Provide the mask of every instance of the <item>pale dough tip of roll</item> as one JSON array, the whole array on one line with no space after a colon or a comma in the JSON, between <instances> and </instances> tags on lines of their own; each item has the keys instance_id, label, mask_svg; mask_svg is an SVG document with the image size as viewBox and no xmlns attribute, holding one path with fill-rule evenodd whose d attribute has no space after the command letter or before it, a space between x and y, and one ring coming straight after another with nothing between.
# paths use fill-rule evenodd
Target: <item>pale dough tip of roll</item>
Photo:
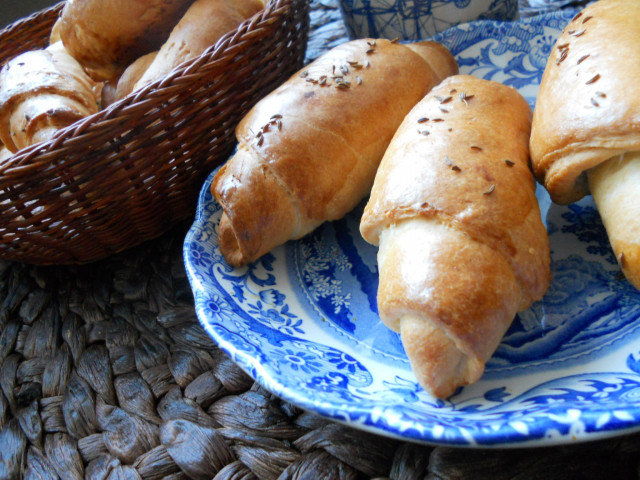
<instances>
[{"instance_id":1,"label":"pale dough tip of roll","mask_svg":"<svg viewBox=\"0 0 640 480\"><path fill-rule=\"evenodd\" d=\"M441 328L436 327L431 323L418 316L407 314L400 319L400 329L401 339L415 375L420 385L437 398L447 398L454 394L458 386L468 385L479 380L483 373L484 365L476 359L463 353Z\"/></svg>"},{"instance_id":2,"label":"pale dough tip of roll","mask_svg":"<svg viewBox=\"0 0 640 480\"><path fill-rule=\"evenodd\" d=\"M629 152L622 155L613 157L588 171L589 186L610 240L616 258L626 277L636 288L640 290L640 188L640 152Z\"/></svg>"},{"instance_id":3,"label":"pale dough tip of roll","mask_svg":"<svg viewBox=\"0 0 640 480\"><path fill-rule=\"evenodd\" d=\"M224 252L225 260L236 269L247 263L246 259L247 255L243 252L233 227L233 225L226 213L223 213L219 225L219 231L218 242L221 252Z\"/></svg>"}]
</instances>

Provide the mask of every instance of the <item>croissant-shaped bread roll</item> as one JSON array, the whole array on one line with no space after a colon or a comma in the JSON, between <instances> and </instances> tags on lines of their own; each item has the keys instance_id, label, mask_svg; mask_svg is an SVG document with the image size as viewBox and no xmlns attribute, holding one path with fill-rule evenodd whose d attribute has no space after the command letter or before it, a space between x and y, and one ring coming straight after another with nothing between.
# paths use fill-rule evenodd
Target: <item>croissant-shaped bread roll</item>
<instances>
[{"instance_id":1,"label":"croissant-shaped bread roll","mask_svg":"<svg viewBox=\"0 0 640 480\"><path fill-rule=\"evenodd\" d=\"M145 72L154 60L158 53L157 51L145 55L139 58L128 67L117 80L113 80L105 84L102 91L102 102L103 108L123 98L133 91L135 85Z\"/></svg>"},{"instance_id":2,"label":"croissant-shaped bread roll","mask_svg":"<svg viewBox=\"0 0 640 480\"><path fill-rule=\"evenodd\" d=\"M587 7L571 21L560 36L549 58L538 95L532 128L531 149L534 171L556 203L571 203L591 192L598 207L614 251L624 273L634 286L640 289L640 217L636 213L640 207L640 158L636 152L640 151L640 96L635 94L640 76L640 2L624 0L602 0Z\"/></svg>"},{"instance_id":3,"label":"croissant-shaped bread roll","mask_svg":"<svg viewBox=\"0 0 640 480\"><path fill-rule=\"evenodd\" d=\"M446 80L425 97L406 117L384 155L360 227L364 239L380 247L378 255L379 276L378 305L380 318L389 328L398 331L418 381L427 391L438 397L448 397L460 386L477 381L516 313L542 297L550 282L550 253L547 233L542 223L529 161L528 144L532 114L527 103L514 89L497 83L466 76L455 76Z\"/></svg>"},{"instance_id":4,"label":"croissant-shaped bread roll","mask_svg":"<svg viewBox=\"0 0 640 480\"><path fill-rule=\"evenodd\" d=\"M66 52L60 41L43 50L30 51L14 58L4 66L0 72L0 139L10 151L15 152L30 145L50 139L58 130L70 125L80 119L97 112L99 108L98 86L88 77L77 61Z\"/></svg>"},{"instance_id":5,"label":"croissant-shaped bread roll","mask_svg":"<svg viewBox=\"0 0 640 480\"><path fill-rule=\"evenodd\" d=\"M60 41L61 41L60 34L60 18L58 18L58 19L53 26L51 31L50 33L49 44L51 45Z\"/></svg>"},{"instance_id":6,"label":"croissant-shaped bread roll","mask_svg":"<svg viewBox=\"0 0 640 480\"><path fill-rule=\"evenodd\" d=\"M393 134L406 114L430 89L444 78L458 71L452 55L438 43L426 42L405 46L385 40L364 39L345 43L331 50L294 76L257 104L241 122L235 132L239 141L237 152L217 174L212 185L212 193L224 209L219 228L219 246L230 265L239 266L251 262L287 240L300 238L325 221L341 218L368 194L378 165Z\"/></svg>"},{"instance_id":7,"label":"croissant-shaped bread roll","mask_svg":"<svg viewBox=\"0 0 640 480\"><path fill-rule=\"evenodd\" d=\"M157 55L132 90L136 90L163 77L174 68L184 62L200 55L209 47L213 45L225 34L235 29L246 19L263 9L265 4L263 0L196 0L189 8L182 18L172 31L168 39L163 45ZM126 90L122 88L121 95Z\"/></svg>"},{"instance_id":8,"label":"croissant-shaped bread roll","mask_svg":"<svg viewBox=\"0 0 640 480\"><path fill-rule=\"evenodd\" d=\"M92 78L101 81L114 79L130 64L140 56L158 49L166 40L171 30L186 11L193 0L67 0L59 20L58 33L69 53L80 62Z\"/></svg>"}]
</instances>

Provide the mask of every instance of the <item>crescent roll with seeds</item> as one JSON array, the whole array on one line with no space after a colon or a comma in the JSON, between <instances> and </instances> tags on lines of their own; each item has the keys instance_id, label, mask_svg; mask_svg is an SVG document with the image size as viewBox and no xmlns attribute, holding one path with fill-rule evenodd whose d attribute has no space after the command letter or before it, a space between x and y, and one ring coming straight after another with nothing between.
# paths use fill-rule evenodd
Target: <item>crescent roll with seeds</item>
<instances>
[{"instance_id":1,"label":"crescent roll with seeds","mask_svg":"<svg viewBox=\"0 0 640 480\"><path fill-rule=\"evenodd\" d=\"M405 46L386 40L363 39L346 43L333 49L309 65L259 102L240 123L236 131L239 143L237 152L217 174L212 185L212 194L224 209L219 228L219 246L228 263L234 266L241 266L255 260L286 241L304 236L325 221L339 219L356 206L369 192L379 163L395 131L411 108L434 86L446 77L457 73L457 65L449 52L438 43L424 42Z\"/></svg>"},{"instance_id":2,"label":"crescent roll with seeds","mask_svg":"<svg viewBox=\"0 0 640 480\"><path fill-rule=\"evenodd\" d=\"M575 16L560 36L549 58L539 91L532 128L531 149L534 171L555 202L565 204L575 201L592 192L616 257L626 277L636 288L640 289L640 97L637 92L640 75L640 1L602 0L591 5Z\"/></svg>"},{"instance_id":3,"label":"crescent roll with seeds","mask_svg":"<svg viewBox=\"0 0 640 480\"><path fill-rule=\"evenodd\" d=\"M359 228L365 240L379 246L378 259L379 274L378 307L380 318L388 327L398 332L418 381L431 394L443 398L450 396L457 387L477 381L516 314L543 296L550 282L550 259L549 242L535 194L535 184L530 170L528 144L532 113L526 101L511 87L468 76L454 76L444 81L415 106L402 123L383 158Z\"/></svg>"}]
</instances>

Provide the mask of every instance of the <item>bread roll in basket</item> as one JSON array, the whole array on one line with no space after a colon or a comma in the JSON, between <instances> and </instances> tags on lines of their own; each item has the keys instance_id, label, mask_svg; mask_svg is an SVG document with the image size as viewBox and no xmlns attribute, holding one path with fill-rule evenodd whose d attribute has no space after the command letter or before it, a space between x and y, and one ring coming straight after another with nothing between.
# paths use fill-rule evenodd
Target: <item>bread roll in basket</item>
<instances>
[{"instance_id":1,"label":"bread roll in basket","mask_svg":"<svg viewBox=\"0 0 640 480\"><path fill-rule=\"evenodd\" d=\"M51 140L24 149L0 162L0 259L21 261L36 264L74 264L91 262L157 237L181 220L193 215L198 192L206 176L229 156L235 145L234 129L238 122L255 103L302 66L308 33L308 3L304 0L269 0L264 10L241 24L237 30L227 34L200 56L181 65L166 76L103 110L59 131ZM24 52L45 47L63 3L17 22L0 32L0 65Z\"/></svg>"}]
</instances>

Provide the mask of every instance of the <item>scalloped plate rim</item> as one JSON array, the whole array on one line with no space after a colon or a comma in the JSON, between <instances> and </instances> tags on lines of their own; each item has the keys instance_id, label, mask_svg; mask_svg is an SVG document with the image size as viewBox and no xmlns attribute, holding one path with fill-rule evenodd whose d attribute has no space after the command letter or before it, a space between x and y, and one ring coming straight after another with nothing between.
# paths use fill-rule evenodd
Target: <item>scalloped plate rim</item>
<instances>
[{"instance_id":1,"label":"scalloped plate rim","mask_svg":"<svg viewBox=\"0 0 640 480\"><path fill-rule=\"evenodd\" d=\"M334 403L311 398L280 381L268 372L258 359L239 350L228 340L215 331L202 306L196 294L196 312L200 323L207 332L228 355L246 371L253 372L251 376L259 383L285 400L303 409L310 411L355 428L401 440L432 445L448 445L462 447L485 448L512 448L538 446L547 446L608 438L640 430L640 423L601 429L571 436L567 434L551 438L544 436L549 427L543 424L534 425L526 439L500 431L475 433L472 439L464 437L439 439L429 435L421 434L414 428L400 433L384 420L384 416L380 414L376 422L372 421L372 411L369 405L360 406L356 404L343 405L341 411L337 411ZM190 245L199 231L201 222L206 220L206 210L204 206L215 171L209 175L199 194L197 210L194 222L186 236L183 247L183 256L189 282L195 294L202 286L197 276L196 267L190 263L188 252ZM610 412L610 407L601 409L593 408L582 411L586 419ZM629 412L640 413L640 405L626 410L622 407L621 412ZM495 27L499 26L499 22L483 21L475 23L490 24ZM558 12L538 16L541 17L558 17ZM358 421L349 420L354 414L363 417ZM631 376L630 372L619 372L620 375ZM491 412L483 411L477 415L485 416ZM466 28L464 24L452 29ZM539 388L543 384L535 385L531 389ZM533 17L533 22L539 17ZM390 405L391 410L396 405Z\"/></svg>"},{"instance_id":2,"label":"scalloped plate rim","mask_svg":"<svg viewBox=\"0 0 640 480\"><path fill-rule=\"evenodd\" d=\"M525 440L504 435L498 437L487 434L474 436L474 443L469 443L468 439L450 440L442 440L406 433L401 434L390 427L388 423L371 425L366 421L370 419L370 410L366 407L344 406L343 415L336 414L330 401L326 407L316 400L311 399L284 384L268 374L263 365L255 358L235 348L233 344L221 336L212 328L202 307L196 303L196 312L200 324L223 351L227 354L248 374L263 387L296 406L357 429L403 441L434 446L451 446L467 448L507 448L542 447L590 441L614 437L633 432L640 431L640 424L624 428L590 432L582 437L573 437L561 436L551 439L533 435L544 432L541 424L531 431L532 440ZM216 169L206 180L199 195L196 220L188 232L184 244L185 265L190 283L193 289L197 280L194 268L187 259L187 248L199 229L197 222L206 218L204 208L200 208L206 197ZM366 416L365 422L355 422L342 417L348 413ZM591 416L610 411L609 409L591 409L583 412ZM245 366L253 366L253 376ZM549 382L544 382L531 388L535 389ZM244 361L239 361L238 356L242 356Z\"/></svg>"}]
</instances>

